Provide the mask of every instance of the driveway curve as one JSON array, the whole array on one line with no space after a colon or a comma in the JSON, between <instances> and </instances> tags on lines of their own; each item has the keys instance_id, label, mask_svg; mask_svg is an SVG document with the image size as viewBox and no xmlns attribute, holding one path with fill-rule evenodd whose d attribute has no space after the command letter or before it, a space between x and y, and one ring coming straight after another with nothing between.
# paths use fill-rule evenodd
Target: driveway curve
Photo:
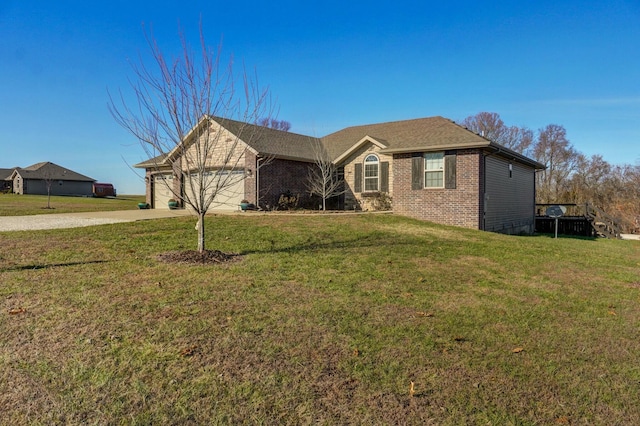
<instances>
[{"instance_id":1,"label":"driveway curve","mask_svg":"<svg viewBox=\"0 0 640 426\"><path fill-rule=\"evenodd\" d=\"M0 232L38 230L68 228L82 227L107 224L174 217L189 216L190 212L186 210L164 210L148 209L146 210L133 210L98 212L66 213L62 214L49 214L22 216L4 216L0 217Z\"/></svg>"}]
</instances>

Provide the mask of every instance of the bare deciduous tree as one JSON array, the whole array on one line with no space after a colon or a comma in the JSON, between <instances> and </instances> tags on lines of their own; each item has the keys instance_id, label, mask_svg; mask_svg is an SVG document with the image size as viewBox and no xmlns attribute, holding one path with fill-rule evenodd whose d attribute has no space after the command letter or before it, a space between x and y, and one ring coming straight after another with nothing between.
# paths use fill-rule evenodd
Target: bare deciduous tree
<instances>
[{"instance_id":1,"label":"bare deciduous tree","mask_svg":"<svg viewBox=\"0 0 640 426\"><path fill-rule=\"evenodd\" d=\"M42 166L42 175L43 179L47 192L47 204L46 209L52 209L50 201L51 197L52 188L55 178L53 171L51 167L47 167L48 165Z\"/></svg>"},{"instance_id":2,"label":"bare deciduous tree","mask_svg":"<svg viewBox=\"0 0 640 426\"><path fill-rule=\"evenodd\" d=\"M330 198L344 194L346 190L343 177L339 175L338 168L331 160L328 154L319 142L315 142L313 146L314 158L314 165L309 168L307 179L307 188L310 194L319 196L322 200L322 210L326 212L326 201Z\"/></svg>"},{"instance_id":3,"label":"bare deciduous tree","mask_svg":"<svg viewBox=\"0 0 640 426\"><path fill-rule=\"evenodd\" d=\"M265 127L283 131L288 132L291 127L291 123L287 121L283 120L279 120L274 118L262 117L264 118L259 119L256 124Z\"/></svg>"},{"instance_id":4,"label":"bare deciduous tree","mask_svg":"<svg viewBox=\"0 0 640 426\"><path fill-rule=\"evenodd\" d=\"M465 118L460 124L490 140L524 155L528 155L531 147L534 141L534 135L532 131L526 127L510 126L506 125L497 113L481 112L475 115Z\"/></svg>"},{"instance_id":5,"label":"bare deciduous tree","mask_svg":"<svg viewBox=\"0 0 640 426\"><path fill-rule=\"evenodd\" d=\"M611 165L607 162L599 155L593 155L590 159L581 154L577 154L576 169L571 178L569 184L570 190L565 200L580 204L587 202L591 203L602 209L606 209L607 204L609 204L611 194L607 188L612 169Z\"/></svg>"},{"instance_id":6,"label":"bare deciduous tree","mask_svg":"<svg viewBox=\"0 0 640 426\"><path fill-rule=\"evenodd\" d=\"M629 232L640 232L640 165L633 166L628 165L619 165L612 168L607 180L606 190L610 197L609 205L607 207L607 211L620 220L623 227Z\"/></svg>"},{"instance_id":7,"label":"bare deciduous tree","mask_svg":"<svg viewBox=\"0 0 640 426\"><path fill-rule=\"evenodd\" d=\"M134 96L133 106L121 95L117 105L110 95L110 110L117 122L137 138L149 158L155 158L157 171L169 163L176 178L183 179L184 191L179 190L177 185L166 184L175 199L193 210L197 216L198 251L205 251L205 214L224 192L244 178L246 143L257 137L261 127L244 123L256 123L260 117L268 116L271 112L268 107L268 92L259 88L257 78L248 76L246 70L236 75L231 57L227 65L223 64L221 47L212 51L205 42L201 27L199 52L195 54L187 42L184 34L180 34L181 46L180 56L168 58L162 51L150 32L146 34L153 65L148 65L141 59L139 64L133 66L134 79L131 84ZM233 133L222 130L225 120L234 120L235 127Z\"/></svg>"},{"instance_id":8,"label":"bare deciduous tree","mask_svg":"<svg viewBox=\"0 0 640 426\"><path fill-rule=\"evenodd\" d=\"M566 130L561 125L550 124L538 131L538 135L533 152L534 158L539 162L545 165L547 169L539 171L536 175L538 200L539 203L551 203L562 202L561 198L569 189L570 178L573 172L577 170L580 155L573 147L566 136Z\"/></svg>"}]
</instances>

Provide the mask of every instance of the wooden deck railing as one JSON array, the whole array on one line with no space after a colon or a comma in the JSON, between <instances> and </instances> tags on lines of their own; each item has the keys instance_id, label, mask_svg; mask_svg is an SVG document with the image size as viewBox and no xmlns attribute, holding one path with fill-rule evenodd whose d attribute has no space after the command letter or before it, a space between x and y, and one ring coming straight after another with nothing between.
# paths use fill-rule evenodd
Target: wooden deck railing
<instances>
[{"instance_id":1,"label":"wooden deck railing","mask_svg":"<svg viewBox=\"0 0 640 426\"><path fill-rule=\"evenodd\" d=\"M565 235L574 235L591 237L602 236L602 237L620 239L621 237L621 230L616 220L611 217L602 210L588 203L583 205L570 203L563 204L559 203L556 204L536 204L536 232L541 233L554 233L555 229L555 219L544 215L545 207L553 205L562 205L567 207L567 214L558 219L558 233Z\"/></svg>"}]
</instances>

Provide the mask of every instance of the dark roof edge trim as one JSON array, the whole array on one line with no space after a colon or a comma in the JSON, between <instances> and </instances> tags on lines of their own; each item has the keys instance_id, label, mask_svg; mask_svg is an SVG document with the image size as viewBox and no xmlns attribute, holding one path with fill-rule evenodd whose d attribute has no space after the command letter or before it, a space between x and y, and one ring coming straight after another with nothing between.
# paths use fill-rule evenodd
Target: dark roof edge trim
<instances>
[{"instance_id":1,"label":"dark roof edge trim","mask_svg":"<svg viewBox=\"0 0 640 426\"><path fill-rule=\"evenodd\" d=\"M540 170L546 169L546 166L532 159L496 143L487 140L487 143L475 143L459 145L454 146L450 145L418 146L414 147L381 150L378 152L385 154L395 154L419 152L429 152L446 150L473 149L473 148L492 149L493 153L501 156L505 158L512 159L521 163L526 164Z\"/></svg>"},{"instance_id":2,"label":"dark roof edge trim","mask_svg":"<svg viewBox=\"0 0 640 426\"><path fill-rule=\"evenodd\" d=\"M424 145L412 147L391 149L384 149L377 152L385 154L398 154L403 153L424 152L437 151L455 149L480 148L485 148L489 146L488 140L486 143L479 143L459 144L453 145L449 144L443 145L438 145L428 146Z\"/></svg>"},{"instance_id":3,"label":"dark roof edge trim","mask_svg":"<svg viewBox=\"0 0 640 426\"><path fill-rule=\"evenodd\" d=\"M542 170L546 169L546 166L526 156L496 143L491 142L489 146L494 152L496 154L506 158L515 160L533 167L537 170Z\"/></svg>"}]
</instances>

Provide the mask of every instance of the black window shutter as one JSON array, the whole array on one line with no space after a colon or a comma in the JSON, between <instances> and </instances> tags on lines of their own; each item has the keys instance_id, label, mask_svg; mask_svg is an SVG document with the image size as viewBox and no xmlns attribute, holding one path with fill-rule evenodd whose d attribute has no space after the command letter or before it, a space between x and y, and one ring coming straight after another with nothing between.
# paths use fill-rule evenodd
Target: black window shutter
<instances>
[{"instance_id":1,"label":"black window shutter","mask_svg":"<svg viewBox=\"0 0 640 426\"><path fill-rule=\"evenodd\" d=\"M362 164L360 163L356 163L355 165L354 178L354 192L358 193L362 192Z\"/></svg>"},{"instance_id":2,"label":"black window shutter","mask_svg":"<svg viewBox=\"0 0 640 426\"><path fill-rule=\"evenodd\" d=\"M424 163L422 154L414 154L412 157L412 190L419 190L424 188L424 182L423 184L424 174Z\"/></svg>"},{"instance_id":3,"label":"black window shutter","mask_svg":"<svg viewBox=\"0 0 640 426\"><path fill-rule=\"evenodd\" d=\"M389 191L389 162L381 162L380 165L380 192L383 192L388 193Z\"/></svg>"},{"instance_id":4,"label":"black window shutter","mask_svg":"<svg viewBox=\"0 0 640 426\"><path fill-rule=\"evenodd\" d=\"M456 189L456 155L455 151L447 151L444 157L445 179L445 189Z\"/></svg>"}]
</instances>

